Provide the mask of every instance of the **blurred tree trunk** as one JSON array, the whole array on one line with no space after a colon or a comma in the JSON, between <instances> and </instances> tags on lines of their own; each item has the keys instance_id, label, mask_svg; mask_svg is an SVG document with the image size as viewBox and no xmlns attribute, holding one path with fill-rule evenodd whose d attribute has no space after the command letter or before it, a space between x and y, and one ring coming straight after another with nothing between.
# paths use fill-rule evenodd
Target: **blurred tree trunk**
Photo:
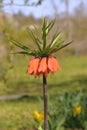
<instances>
[{"instance_id":1,"label":"blurred tree trunk","mask_svg":"<svg viewBox=\"0 0 87 130\"><path fill-rule=\"evenodd\" d=\"M85 6L83 0L81 0L80 4L75 8L74 12L75 16L79 22L80 21L83 20L85 15Z\"/></svg>"},{"instance_id":2,"label":"blurred tree trunk","mask_svg":"<svg viewBox=\"0 0 87 130\"><path fill-rule=\"evenodd\" d=\"M55 16L58 18L59 14L58 13L58 8L54 0L51 0L51 1L54 11Z\"/></svg>"},{"instance_id":3,"label":"blurred tree trunk","mask_svg":"<svg viewBox=\"0 0 87 130\"><path fill-rule=\"evenodd\" d=\"M72 31L71 33L72 28L72 25L69 12L69 0L60 0L65 3L66 13L65 11L66 19L65 25L66 33L69 39L73 38L72 37Z\"/></svg>"}]
</instances>

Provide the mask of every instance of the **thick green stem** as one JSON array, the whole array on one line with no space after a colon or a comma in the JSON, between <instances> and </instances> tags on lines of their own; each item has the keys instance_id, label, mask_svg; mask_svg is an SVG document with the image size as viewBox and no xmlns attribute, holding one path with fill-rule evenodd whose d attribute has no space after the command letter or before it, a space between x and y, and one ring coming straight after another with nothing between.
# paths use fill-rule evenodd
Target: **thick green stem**
<instances>
[{"instance_id":1,"label":"thick green stem","mask_svg":"<svg viewBox=\"0 0 87 130\"><path fill-rule=\"evenodd\" d=\"M43 73L43 91L44 105L44 130L48 130L48 103L47 90L47 82L46 77Z\"/></svg>"}]
</instances>

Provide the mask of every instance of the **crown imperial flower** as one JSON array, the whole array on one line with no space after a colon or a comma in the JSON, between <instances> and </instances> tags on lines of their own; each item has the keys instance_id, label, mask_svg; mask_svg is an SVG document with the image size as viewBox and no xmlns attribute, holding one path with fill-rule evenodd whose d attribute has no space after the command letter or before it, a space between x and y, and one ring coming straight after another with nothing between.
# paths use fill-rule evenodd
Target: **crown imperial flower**
<instances>
[{"instance_id":1,"label":"crown imperial flower","mask_svg":"<svg viewBox=\"0 0 87 130\"><path fill-rule=\"evenodd\" d=\"M42 26L42 40L38 39L40 38L34 34L31 30L27 29L27 31L29 35L32 39L34 44L35 44L35 48L31 48L29 45L28 47L24 45L19 42L18 42L12 38L11 38L10 42L14 44L19 47L23 50L25 51L16 52L15 54L21 54L30 55L34 57L31 59L30 59L27 71L28 73L28 74L40 76L38 75L47 74L50 72L54 73L55 72L62 69L60 68L62 67L60 67L58 62L56 58L51 55L55 53L56 53L56 52L70 44L72 42L66 43L64 43L65 40L62 36L61 38L61 33L56 33L54 34L52 39L50 43L48 44L47 45L48 41L47 43L47 37L54 24L54 21L53 21L48 24L46 20L44 19L46 18L44 18Z\"/></svg>"},{"instance_id":2,"label":"crown imperial flower","mask_svg":"<svg viewBox=\"0 0 87 130\"><path fill-rule=\"evenodd\" d=\"M29 63L27 72L32 75L32 74L35 75L48 74L50 72L56 72L57 70L61 70L61 68L58 63L56 59L57 58L50 56L52 57L35 58L32 58Z\"/></svg>"}]
</instances>

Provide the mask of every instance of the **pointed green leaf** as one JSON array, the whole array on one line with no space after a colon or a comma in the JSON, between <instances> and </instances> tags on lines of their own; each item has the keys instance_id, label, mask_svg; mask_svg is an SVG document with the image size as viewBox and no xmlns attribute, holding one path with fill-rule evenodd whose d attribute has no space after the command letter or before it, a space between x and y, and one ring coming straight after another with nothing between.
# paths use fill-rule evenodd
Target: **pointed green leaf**
<instances>
[{"instance_id":1,"label":"pointed green leaf","mask_svg":"<svg viewBox=\"0 0 87 130\"><path fill-rule=\"evenodd\" d=\"M44 17L42 28L42 34L43 46L43 51L45 49L46 45L46 21Z\"/></svg>"},{"instance_id":2,"label":"pointed green leaf","mask_svg":"<svg viewBox=\"0 0 87 130\"><path fill-rule=\"evenodd\" d=\"M58 50L59 50L66 47L67 46L72 43L72 42L72 41L65 44L58 48Z\"/></svg>"},{"instance_id":3,"label":"pointed green leaf","mask_svg":"<svg viewBox=\"0 0 87 130\"><path fill-rule=\"evenodd\" d=\"M52 28L53 28L55 21L52 21L47 25L46 30L46 31L47 36Z\"/></svg>"},{"instance_id":4,"label":"pointed green leaf","mask_svg":"<svg viewBox=\"0 0 87 130\"><path fill-rule=\"evenodd\" d=\"M57 46L56 47L51 49L49 52L49 54L55 53L61 49L67 46L73 42L69 42L69 43L63 45Z\"/></svg>"},{"instance_id":5,"label":"pointed green leaf","mask_svg":"<svg viewBox=\"0 0 87 130\"><path fill-rule=\"evenodd\" d=\"M54 43L57 43L61 40L60 35L59 33L58 36L57 34L53 41L51 45L52 46L56 44Z\"/></svg>"},{"instance_id":6,"label":"pointed green leaf","mask_svg":"<svg viewBox=\"0 0 87 130\"><path fill-rule=\"evenodd\" d=\"M42 44L42 43L38 37L37 38L38 43Z\"/></svg>"},{"instance_id":7,"label":"pointed green leaf","mask_svg":"<svg viewBox=\"0 0 87 130\"><path fill-rule=\"evenodd\" d=\"M19 42L18 42L15 40L11 38L10 42L22 49L25 50L29 51L30 50L32 49L24 45Z\"/></svg>"},{"instance_id":8,"label":"pointed green leaf","mask_svg":"<svg viewBox=\"0 0 87 130\"><path fill-rule=\"evenodd\" d=\"M61 34L59 33L56 35L55 33L53 40L52 38L52 42L47 46L46 51L47 52L49 53L54 47L55 49L57 45L57 47L60 46L64 41L64 39L62 37L61 39L59 35ZM55 41L55 39L56 39L56 40ZM54 41L56 42L53 42Z\"/></svg>"},{"instance_id":9,"label":"pointed green leaf","mask_svg":"<svg viewBox=\"0 0 87 130\"><path fill-rule=\"evenodd\" d=\"M10 54L19 54L30 55L35 56L35 53L31 52L27 52L22 51L18 52L14 52Z\"/></svg>"},{"instance_id":10,"label":"pointed green leaf","mask_svg":"<svg viewBox=\"0 0 87 130\"><path fill-rule=\"evenodd\" d=\"M58 40L60 36L60 32L56 33L55 33L51 41L51 43L46 47L48 48L52 47L57 41Z\"/></svg>"},{"instance_id":11,"label":"pointed green leaf","mask_svg":"<svg viewBox=\"0 0 87 130\"><path fill-rule=\"evenodd\" d=\"M51 48L50 49L48 52L50 54L54 53L67 46L72 42L69 42L69 43L62 45L63 43L58 44L58 45Z\"/></svg>"},{"instance_id":12,"label":"pointed green leaf","mask_svg":"<svg viewBox=\"0 0 87 130\"><path fill-rule=\"evenodd\" d=\"M41 51L41 48L38 42L40 42L38 37L36 37L32 31L28 29L27 30L28 34L29 34L34 42L37 46L40 51Z\"/></svg>"},{"instance_id":13,"label":"pointed green leaf","mask_svg":"<svg viewBox=\"0 0 87 130\"><path fill-rule=\"evenodd\" d=\"M42 44L42 43L38 37L36 37L38 42L41 44ZM38 29L34 26L36 25L33 25L36 32L38 32Z\"/></svg>"},{"instance_id":14,"label":"pointed green leaf","mask_svg":"<svg viewBox=\"0 0 87 130\"><path fill-rule=\"evenodd\" d=\"M51 50L55 48L56 49L60 47L61 47L64 42L64 39L63 38L59 38L58 41L54 42L56 43L54 44L50 47L50 51Z\"/></svg>"}]
</instances>

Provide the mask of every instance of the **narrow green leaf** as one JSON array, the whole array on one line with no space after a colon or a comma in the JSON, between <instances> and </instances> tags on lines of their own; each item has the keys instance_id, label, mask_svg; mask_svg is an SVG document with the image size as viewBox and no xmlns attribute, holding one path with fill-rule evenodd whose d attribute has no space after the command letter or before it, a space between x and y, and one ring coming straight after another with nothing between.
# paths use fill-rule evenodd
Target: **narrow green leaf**
<instances>
[{"instance_id":1,"label":"narrow green leaf","mask_svg":"<svg viewBox=\"0 0 87 130\"><path fill-rule=\"evenodd\" d=\"M54 37L51 42L47 47L46 50L48 52L51 50L53 50L51 49L57 47L55 46L60 46L60 43L61 45L63 41L64 43L64 39L59 37L58 37L56 41L55 39L56 37L60 35L60 33L59 33L56 35L55 33ZM55 40L55 43L52 42Z\"/></svg>"},{"instance_id":2,"label":"narrow green leaf","mask_svg":"<svg viewBox=\"0 0 87 130\"><path fill-rule=\"evenodd\" d=\"M54 48L52 48L49 52L49 54L55 53L61 49L67 46L73 42L69 42L69 43L59 46L57 46Z\"/></svg>"},{"instance_id":3,"label":"narrow green leaf","mask_svg":"<svg viewBox=\"0 0 87 130\"><path fill-rule=\"evenodd\" d=\"M48 51L48 55L52 55L50 54L55 53L56 49L57 48L52 48Z\"/></svg>"},{"instance_id":4,"label":"narrow green leaf","mask_svg":"<svg viewBox=\"0 0 87 130\"><path fill-rule=\"evenodd\" d=\"M56 41L57 43L57 41L60 36L60 32L56 33L55 33L52 39L50 45L49 43L48 48L52 47L55 43Z\"/></svg>"},{"instance_id":5,"label":"narrow green leaf","mask_svg":"<svg viewBox=\"0 0 87 130\"><path fill-rule=\"evenodd\" d=\"M30 55L35 56L35 53L31 52L27 52L22 51L18 52L14 52L10 54L19 54Z\"/></svg>"},{"instance_id":6,"label":"narrow green leaf","mask_svg":"<svg viewBox=\"0 0 87 130\"><path fill-rule=\"evenodd\" d=\"M36 45L37 45L38 48L41 52L41 48L39 44L40 42L39 38L35 36L33 32L31 30L27 29L27 31ZM38 44L38 42L39 42L39 43Z\"/></svg>"},{"instance_id":7,"label":"narrow green leaf","mask_svg":"<svg viewBox=\"0 0 87 130\"><path fill-rule=\"evenodd\" d=\"M56 45L54 44L59 42L57 41L61 39L59 39L61 34L59 32L58 35L57 33L51 43L51 47L54 45Z\"/></svg>"},{"instance_id":8,"label":"narrow green leaf","mask_svg":"<svg viewBox=\"0 0 87 130\"><path fill-rule=\"evenodd\" d=\"M60 117L60 119L57 124L56 129L57 130L63 130L61 128L64 123L66 120L66 118L64 117Z\"/></svg>"},{"instance_id":9,"label":"narrow green leaf","mask_svg":"<svg viewBox=\"0 0 87 130\"><path fill-rule=\"evenodd\" d=\"M50 51L53 47L54 50L54 48L58 48L61 47L64 42L64 39L63 38L59 38L61 39L57 39L59 40L54 43L56 44L54 44L50 47Z\"/></svg>"},{"instance_id":10,"label":"narrow green leaf","mask_svg":"<svg viewBox=\"0 0 87 130\"><path fill-rule=\"evenodd\" d=\"M22 49L25 50L29 51L30 50L32 49L24 45L19 42L15 41L17 40L11 39L10 42Z\"/></svg>"},{"instance_id":11,"label":"narrow green leaf","mask_svg":"<svg viewBox=\"0 0 87 130\"><path fill-rule=\"evenodd\" d=\"M38 37L36 37L38 42L41 44L42 44L42 43ZM35 30L38 34L38 29L33 25L35 29Z\"/></svg>"},{"instance_id":12,"label":"narrow green leaf","mask_svg":"<svg viewBox=\"0 0 87 130\"><path fill-rule=\"evenodd\" d=\"M52 21L47 25L46 30L46 31L47 36L54 25L55 21Z\"/></svg>"},{"instance_id":13,"label":"narrow green leaf","mask_svg":"<svg viewBox=\"0 0 87 130\"><path fill-rule=\"evenodd\" d=\"M46 21L44 17L42 28L42 34L43 46L43 51L45 49L46 45Z\"/></svg>"},{"instance_id":14,"label":"narrow green leaf","mask_svg":"<svg viewBox=\"0 0 87 130\"><path fill-rule=\"evenodd\" d=\"M37 40L41 45L42 43L38 37L37 36Z\"/></svg>"},{"instance_id":15,"label":"narrow green leaf","mask_svg":"<svg viewBox=\"0 0 87 130\"><path fill-rule=\"evenodd\" d=\"M72 43L72 42L72 41L65 44L58 48L58 50L59 50L66 47L67 46Z\"/></svg>"}]
</instances>

